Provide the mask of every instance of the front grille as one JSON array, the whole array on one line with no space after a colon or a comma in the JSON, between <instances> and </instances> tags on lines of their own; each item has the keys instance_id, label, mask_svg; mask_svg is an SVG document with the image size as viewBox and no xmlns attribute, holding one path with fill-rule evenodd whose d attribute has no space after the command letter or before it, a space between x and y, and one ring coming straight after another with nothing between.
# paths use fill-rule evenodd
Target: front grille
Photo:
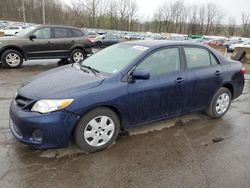
<instances>
[{"instance_id":1,"label":"front grille","mask_svg":"<svg viewBox=\"0 0 250 188\"><path fill-rule=\"evenodd\" d=\"M32 101L32 100L22 96L18 95L15 99L17 106L21 108L27 107Z\"/></svg>"}]
</instances>

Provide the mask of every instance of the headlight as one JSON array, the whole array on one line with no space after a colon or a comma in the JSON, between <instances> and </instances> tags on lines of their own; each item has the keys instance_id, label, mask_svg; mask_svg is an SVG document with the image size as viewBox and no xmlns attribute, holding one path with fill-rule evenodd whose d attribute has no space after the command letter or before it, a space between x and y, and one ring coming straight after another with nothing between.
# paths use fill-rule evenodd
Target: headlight
<instances>
[{"instance_id":1,"label":"headlight","mask_svg":"<svg viewBox=\"0 0 250 188\"><path fill-rule=\"evenodd\" d=\"M31 110L33 112L46 113L47 113L64 109L65 108L70 105L73 101L73 99L64 99L62 100L40 100L36 102L33 106Z\"/></svg>"}]
</instances>

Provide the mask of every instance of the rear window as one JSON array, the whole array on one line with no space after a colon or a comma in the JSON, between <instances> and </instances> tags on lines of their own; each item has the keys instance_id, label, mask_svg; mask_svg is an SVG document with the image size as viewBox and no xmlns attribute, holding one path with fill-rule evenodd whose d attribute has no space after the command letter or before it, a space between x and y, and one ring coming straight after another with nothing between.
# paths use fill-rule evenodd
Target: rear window
<instances>
[{"instance_id":1,"label":"rear window","mask_svg":"<svg viewBox=\"0 0 250 188\"><path fill-rule=\"evenodd\" d=\"M68 32L66 28L54 28L54 38L67 38L68 36Z\"/></svg>"},{"instance_id":2,"label":"rear window","mask_svg":"<svg viewBox=\"0 0 250 188\"><path fill-rule=\"evenodd\" d=\"M71 37L83 37L84 35L84 33L78 29L70 29L69 32L70 30Z\"/></svg>"}]
</instances>

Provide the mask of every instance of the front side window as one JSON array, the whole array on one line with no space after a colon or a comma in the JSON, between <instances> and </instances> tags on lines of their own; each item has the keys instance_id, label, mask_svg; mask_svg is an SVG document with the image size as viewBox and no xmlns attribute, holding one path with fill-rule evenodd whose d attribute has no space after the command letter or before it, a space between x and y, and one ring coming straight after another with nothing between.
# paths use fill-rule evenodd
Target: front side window
<instances>
[{"instance_id":1,"label":"front side window","mask_svg":"<svg viewBox=\"0 0 250 188\"><path fill-rule=\"evenodd\" d=\"M33 34L37 36L35 37L38 39L49 39L51 36L51 29L49 28L42 28L38 30Z\"/></svg>"},{"instance_id":2,"label":"front side window","mask_svg":"<svg viewBox=\"0 0 250 188\"><path fill-rule=\"evenodd\" d=\"M162 49L157 51L150 55L137 66L136 69L140 69L145 70L149 72L151 76L156 75L168 73L180 70L180 61L179 52L178 48L169 48L165 49Z\"/></svg>"},{"instance_id":3,"label":"front side window","mask_svg":"<svg viewBox=\"0 0 250 188\"><path fill-rule=\"evenodd\" d=\"M185 47L184 49L186 57L187 64L187 68L192 69L190 68L204 67L209 66L211 65L210 60L210 54L207 50L199 48L195 48L189 47L191 48Z\"/></svg>"},{"instance_id":4,"label":"front side window","mask_svg":"<svg viewBox=\"0 0 250 188\"><path fill-rule=\"evenodd\" d=\"M67 38L68 36L68 30L65 28L54 28L54 38Z\"/></svg>"},{"instance_id":5,"label":"front side window","mask_svg":"<svg viewBox=\"0 0 250 188\"><path fill-rule=\"evenodd\" d=\"M110 35L112 36L109 38L114 39L118 39L118 36L114 35Z\"/></svg>"}]
</instances>

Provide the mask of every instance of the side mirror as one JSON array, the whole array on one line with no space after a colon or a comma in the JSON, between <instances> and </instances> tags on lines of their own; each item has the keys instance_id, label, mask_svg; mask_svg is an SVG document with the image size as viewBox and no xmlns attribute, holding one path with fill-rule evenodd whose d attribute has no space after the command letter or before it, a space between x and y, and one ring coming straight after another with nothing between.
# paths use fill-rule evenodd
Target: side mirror
<instances>
[{"instance_id":1,"label":"side mirror","mask_svg":"<svg viewBox=\"0 0 250 188\"><path fill-rule=\"evenodd\" d=\"M38 37L35 35L31 35L29 36L30 40L32 40Z\"/></svg>"},{"instance_id":2,"label":"side mirror","mask_svg":"<svg viewBox=\"0 0 250 188\"><path fill-rule=\"evenodd\" d=\"M150 73L148 71L142 70L135 70L131 75L132 78L136 80L148 80L150 77Z\"/></svg>"}]
</instances>

